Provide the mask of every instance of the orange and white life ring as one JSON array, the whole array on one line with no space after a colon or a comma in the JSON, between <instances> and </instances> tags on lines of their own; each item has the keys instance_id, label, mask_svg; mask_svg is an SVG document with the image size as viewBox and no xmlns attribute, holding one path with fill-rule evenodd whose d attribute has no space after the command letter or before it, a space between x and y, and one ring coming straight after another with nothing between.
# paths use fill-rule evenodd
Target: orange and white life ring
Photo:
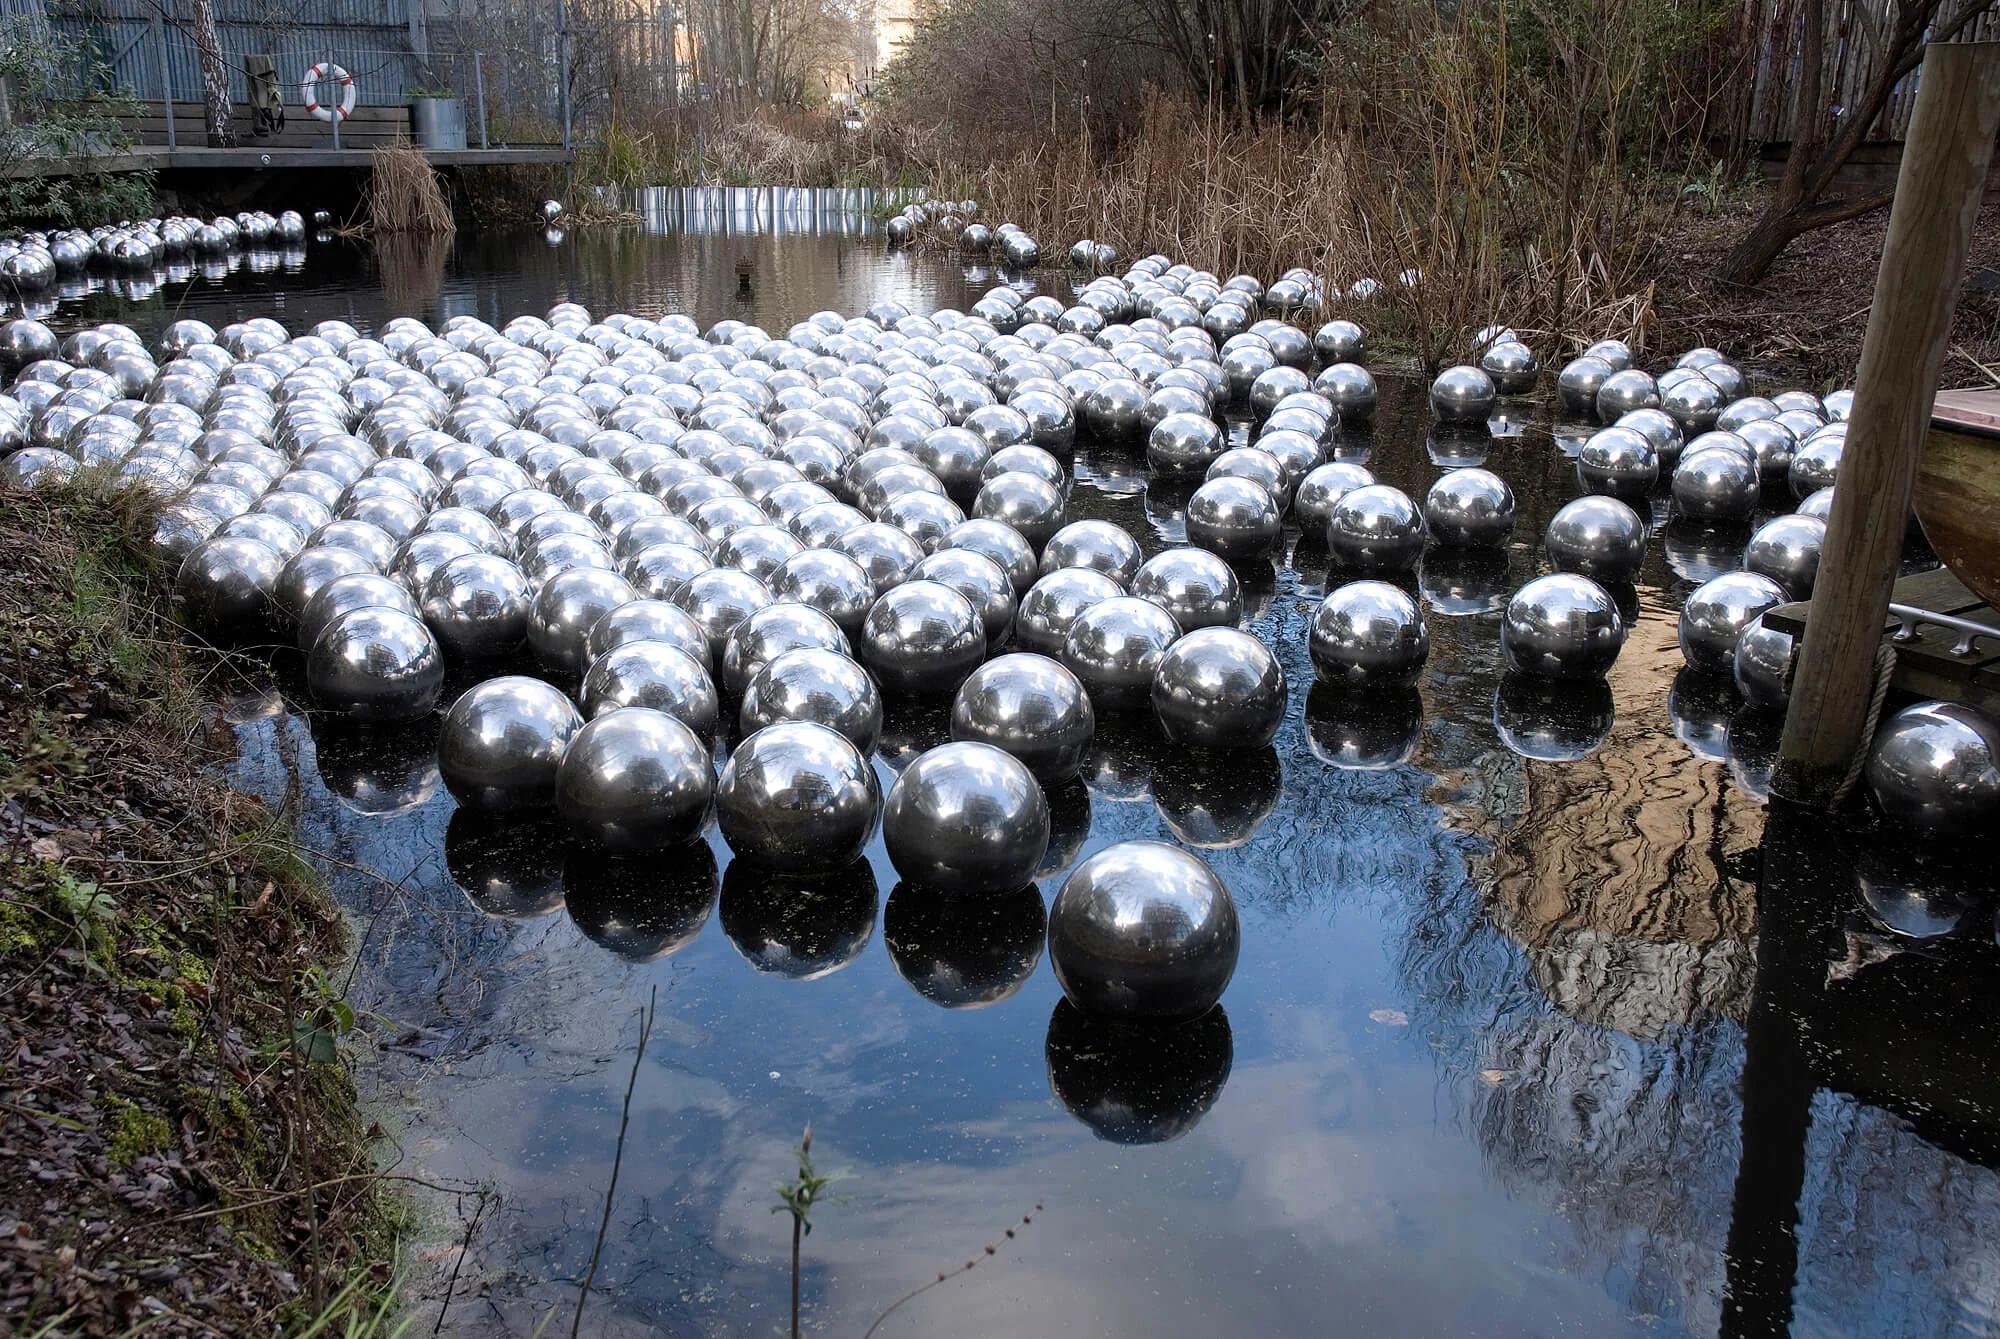
<instances>
[{"instance_id":1,"label":"orange and white life ring","mask_svg":"<svg viewBox=\"0 0 2000 1339\"><path fill-rule=\"evenodd\" d=\"M323 121L345 120L350 116L356 103L357 93L354 79L345 69L330 61L324 61L315 64L307 71L301 85L301 95L308 113ZM319 101L317 85L321 79L329 79L339 84L340 96L338 104L323 104Z\"/></svg>"}]
</instances>

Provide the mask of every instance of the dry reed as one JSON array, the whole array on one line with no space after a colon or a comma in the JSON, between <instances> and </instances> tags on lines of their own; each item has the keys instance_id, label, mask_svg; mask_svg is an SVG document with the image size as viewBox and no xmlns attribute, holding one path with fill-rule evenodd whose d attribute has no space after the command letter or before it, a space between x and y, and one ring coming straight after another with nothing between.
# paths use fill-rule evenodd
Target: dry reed
<instances>
[{"instance_id":1,"label":"dry reed","mask_svg":"<svg viewBox=\"0 0 2000 1339\"><path fill-rule=\"evenodd\" d=\"M451 204L439 176L431 167L421 150L404 141L374 149L368 199L369 228L376 234L410 234L447 237L457 232Z\"/></svg>"}]
</instances>

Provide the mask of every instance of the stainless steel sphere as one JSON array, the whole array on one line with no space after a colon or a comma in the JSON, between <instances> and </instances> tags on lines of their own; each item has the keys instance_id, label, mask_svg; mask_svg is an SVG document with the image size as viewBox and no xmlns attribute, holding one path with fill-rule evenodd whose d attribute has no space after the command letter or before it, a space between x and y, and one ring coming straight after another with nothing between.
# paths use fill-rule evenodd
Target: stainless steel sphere
<instances>
[{"instance_id":1,"label":"stainless steel sphere","mask_svg":"<svg viewBox=\"0 0 2000 1339\"><path fill-rule=\"evenodd\" d=\"M1657 481L1660 465L1658 451L1644 434L1631 427L1611 426L1592 434L1578 454L1576 467L1579 485L1585 492L1633 500L1642 499Z\"/></svg>"},{"instance_id":2,"label":"stainless steel sphere","mask_svg":"<svg viewBox=\"0 0 2000 1339\"><path fill-rule=\"evenodd\" d=\"M1732 673L1738 690L1752 706L1782 711L1788 703L1796 657L1796 639L1790 634L1765 626L1761 615L1739 634L1733 656Z\"/></svg>"},{"instance_id":3,"label":"stainless steel sphere","mask_svg":"<svg viewBox=\"0 0 2000 1339\"><path fill-rule=\"evenodd\" d=\"M1309 538L1322 538L1333 508L1346 493L1377 483L1375 476L1363 466L1346 461L1335 461L1315 467L1299 483L1294 495L1291 514Z\"/></svg>"},{"instance_id":4,"label":"stainless steel sphere","mask_svg":"<svg viewBox=\"0 0 2000 1339\"><path fill-rule=\"evenodd\" d=\"M1067 522L1066 505L1062 494L1046 480L1023 471L1010 471L990 477L981 487L972 508L974 517L1002 522L1016 529L1037 551Z\"/></svg>"},{"instance_id":5,"label":"stainless steel sphere","mask_svg":"<svg viewBox=\"0 0 2000 1339\"><path fill-rule=\"evenodd\" d=\"M1354 364L1365 352L1365 333L1357 323L1346 320L1334 320L1324 324L1316 331L1313 341L1314 353L1322 364Z\"/></svg>"},{"instance_id":6,"label":"stainless steel sphere","mask_svg":"<svg viewBox=\"0 0 2000 1339\"><path fill-rule=\"evenodd\" d=\"M1369 580L1346 583L1328 592L1314 615L1309 634L1309 651L1319 680L1342 688L1367 686L1403 690L1416 685L1431 648L1422 608L1409 594L1389 583Z\"/></svg>"},{"instance_id":7,"label":"stainless steel sphere","mask_svg":"<svg viewBox=\"0 0 2000 1339\"><path fill-rule=\"evenodd\" d=\"M1176 548L1160 552L1140 566L1131 583L1131 594L1160 606L1187 632L1212 626L1235 627L1243 620L1244 606L1241 584L1228 563L1212 551L1196 548Z\"/></svg>"},{"instance_id":8,"label":"stainless steel sphere","mask_svg":"<svg viewBox=\"0 0 2000 1339\"><path fill-rule=\"evenodd\" d=\"M433 573L426 585L419 609L448 657L475 661L513 655L525 642L532 599L531 588L517 566L495 554L475 553L453 558Z\"/></svg>"},{"instance_id":9,"label":"stainless steel sphere","mask_svg":"<svg viewBox=\"0 0 2000 1339\"><path fill-rule=\"evenodd\" d=\"M708 745L686 724L665 712L636 706L621 708L590 720L575 733L563 754L556 777L555 804L558 812L580 838L610 850L646 849L694 840L707 825L714 793L714 773Z\"/></svg>"},{"instance_id":10,"label":"stainless steel sphere","mask_svg":"<svg viewBox=\"0 0 2000 1339\"><path fill-rule=\"evenodd\" d=\"M1595 399L1595 410L1599 421L1613 423L1624 414L1640 408L1659 407L1661 402L1656 383L1650 375L1633 367L1614 373L1599 386Z\"/></svg>"},{"instance_id":11,"label":"stainless steel sphere","mask_svg":"<svg viewBox=\"0 0 2000 1339\"><path fill-rule=\"evenodd\" d=\"M181 564L175 583L183 624L197 636L212 643L225 644L252 638L268 631L273 613L274 594L286 562L269 544L243 537L214 537L200 543Z\"/></svg>"},{"instance_id":12,"label":"stainless steel sphere","mask_svg":"<svg viewBox=\"0 0 2000 1339\"><path fill-rule=\"evenodd\" d=\"M399 582L371 572L349 574L336 578L320 588L302 613L297 626L297 643L303 652L309 653L323 629L337 617L353 609L369 607L392 608L417 617L419 610Z\"/></svg>"},{"instance_id":13,"label":"stainless steel sphere","mask_svg":"<svg viewBox=\"0 0 2000 1339\"><path fill-rule=\"evenodd\" d=\"M527 640L537 659L548 668L580 675L590 662L585 638L598 619L636 596L629 583L612 571L591 567L576 567L555 573L544 582L531 604L527 624Z\"/></svg>"},{"instance_id":14,"label":"stainless steel sphere","mask_svg":"<svg viewBox=\"0 0 2000 1339\"><path fill-rule=\"evenodd\" d=\"M1487 422L1498 397L1498 391L1493 379L1484 369L1467 364L1445 369L1433 382L1429 391L1430 406L1434 417L1441 423L1460 425L1483 424Z\"/></svg>"},{"instance_id":15,"label":"stainless steel sphere","mask_svg":"<svg viewBox=\"0 0 2000 1339\"><path fill-rule=\"evenodd\" d=\"M1138 841L1115 844L1087 858L1065 879L1054 900L1048 930L1050 960L1065 995L1080 1010L1093 1016L1133 1020L1190 1019L1213 1010L1233 975L1239 951L1240 930L1234 901L1219 877L1194 855L1160 842Z\"/></svg>"},{"instance_id":16,"label":"stainless steel sphere","mask_svg":"<svg viewBox=\"0 0 2000 1339\"><path fill-rule=\"evenodd\" d=\"M1955 703L1924 702L1902 709L1881 726L1872 745L1865 771L1869 790L1887 817L1923 836L1944 840L1989 835L2000 812L2000 726L1978 709Z\"/></svg>"},{"instance_id":17,"label":"stainless steel sphere","mask_svg":"<svg viewBox=\"0 0 2000 1339\"><path fill-rule=\"evenodd\" d=\"M1780 584L1792 600L1808 600L1811 596L1825 538L1826 522L1817 518L1793 514L1773 518L1753 534L1744 554L1744 565L1747 570L1770 578Z\"/></svg>"},{"instance_id":18,"label":"stainless steel sphere","mask_svg":"<svg viewBox=\"0 0 2000 1339\"><path fill-rule=\"evenodd\" d=\"M874 769L850 740L830 727L806 721L785 721L762 728L739 744L724 767L716 788L716 815L723 837L739 859L787 874L833 873L855 863L872 839L881 807L881 795Z\"/></svg>"},{"instance_id":19,"label":"stainless steel sphere","mask_svg":"<svg viewBox=\"0 0 2000 1339\"><path fill-rule=\"evenodd\" d=\"M1517 508L1511 488L1499 475L1478 467L1448 471L1431 486L1424 503L1424 518L1430 535L1443 545L1456 548L1503 548L1513 530Z\"/></svg>"},{"instance_id":20,"label":"stainless steel sphere","mask_svg":"<svg viewBox=\"0 0 2000 1339\"><path fill-rule=\"evenodd\" d=\"M980 617L989 648L997 646L1011 634L1018 605L1011 580L998 564L981 554L963 549L942 549L925 557L911 573L911 580L934 581L956 590L970 602Z\"/></svg>"},{"instance_id":21,"label":"stainless steel sphere","mask_svg":"<svg viewBox=\"0 0 2000 1339\"><path fill-rule=\"evenodd\" d=\"M1574 500L1560 509L1549 523L1544 540L1544 551L1557 571L1588 577L1600 582L1623 583L1636 579L1644 559L1649 526L1627 503L1611 497L1591 496Z\"/></svg>"},{"instance_id":22,"label":"stainless steel sphere","mask_svg":"<svg viewBox=\"0 0 2000 1339\"><path fill-rule=\"evenodd\" d=\"M1732 674L1737 640L1744 630L1769 609L1786 601L1786 592L1776 581L1753 572L1741 571L1723 574L1703 584L1687 597L1679 617L1678 640L1685 660L1694 669L1713 674Z\"/></svg>"},{"instance_id":23,"label":"stainless steel sphere","mask_svg":"<svg viewBox=\"0 0 2000 1339\"><path fill-rule=\"evenodd\" d=\"M524 676L506 676L482 682L461 695L446 713L438 744L439 764L444 783L463 807L507 813L546 808L553 803L558 765L571 738L584 720L567 696L550 684Z\"/></svg>"},{"instance_id":24,"label":"stainless steel sphere","mask_svg":"<svg viewBox=\"0 0 2000 1339\"><path fill-rule=\"evenodd\" d=\"M708 638L710 650L709 664L720 665L729 634L748 616L772 603L771 592L764 584L748 574L725 568L714 568L694 575L669 597L669 602L690 615Z\"/></svg>"},{"instance_id":25,"label":"stainless steel sphere","mask_svg":"<svg viewBox=\"0 0 2000 1339\"><path fill-rule=\"evenodd\" d=\"M1623 340L1608 338L1594 342L1584 350L1584 355L1601 359L1613 368L1614 372L1626 370L1634 366L1634 356L1628 344Z\"/></svg>"},{"instance_id":26,"label":"stainless steel sphere","mask_svg":"<svg viewBox=\"0 0 2000 1339\"><path fill-rule=\"evenodd\" d=\"M1364 572L1408 571L1415 567L1422 554L1428 533L1423 513L1404 491L1377 483L1349 491L1335 503L1328 517L1326 543L1335 565Z\"/></svg>"},{"instance_id":27,"label":"stainless steel sphere","mask_svg":"<svg viewBox=\"0 0 2000 1339\"><path fill-rule=\"evenodd\" d=\"M563 213L563 206L558 200L548 199L541 203L540 211L544 221L554 223Z\"/></svg>"},{"instance_id":28,"label":"stainless steel sphere","mask_svg":"<svg viewBox=\"0 0 2000 1339\"><path fill-rule=\"evenodd\" d=\"M1051 537L1042 553L1040 570L1043 575L1063 568L1080 567L1103 571L1127 587L1143 561L1138 542L1119 526L1105 520L1082 520L1065 526Z\"/></svg>"},{"instance_id":29,"label":"stainless steel sphere","mask_svg":"<svg viewBox=\"0 0 2000 1339\"><path fill-rule=\"evenodd\" d=\"M1601 679L1615 662L1627 635L1623 619L1612 597L1592 579L1563 572L1538 578L1524 585L1509 602L1501 626L1501 648L1510 671L1543 679Z\"/></svg>"},{"instance_id":30,"label":"stainless steel sphere","mask_svg":"<svg viewBox=\"0 0 2000 1339\"><path fill-rule=\"evenodd\" d=\"M1835 486L1844 444L1844 436L1833 435L1812 438L1796 452L1788 472L1789 486L1794 497L1803 499L1822 489Z\"/></svg>"},{"instance_id":31,"label":"stainless steel sphere","mask_svg":"<svg viewBox=\"0 0 2000 1339\"><path fill-rule=\"evenodd\" d=\"M1068 567L1038 580L1021 600L1015 618L1015 641L1022 649L1060 657L1071 625L1084 611L1098 603L1127 593L1114 579L1090 569Z\"/></svg>"},{"instance_id":32,"label":"stainless steel sphere","mask_svg":"<svg viewBox=\"0 0 2000 1339\"><path fill-rule=\"evenodd\" d=\"M1597 413L1597 394L1616 369L1602 359L1587 355L1570 361L1558 374L1558 393L1564 409L1573 415L1586 416Z\"/></svg>"},{"instance_id":33,"label":"stainless steel sphere","mask_svg":"<svg viewBox=\"0 0 2000 1339\"><path fill-rule=\"evenodd\" d=\"M1283 721L1288 699L1285 677L1275 654L1257 637L1234 628L1212 627L1191 631L1171 644L1155 671L1151 692L1153 708L1167 738L1180 746L1220 750L1261 749L1269 745Z\"/></svg>"},{"instance_id":34,"label":"stainless steel sphere","mask_svg":"<svg viewBox=\"0 0 2000 1339\"><path fill-rule=\"evenodd\" d=\"M1161 659L1182 633L1176 621L1162 607L1140 598L1120 595L1094 603L1070 622L1061 654L1062 662L1084 685L1099 713L1143 710L1150 702L1154 676Z\"/></svg>"},{"instance_id":35,"label":"stainless steel sphere","mask_svg":"<svg viewBox=\"0 0 2000 1339\"><path fill-rule=\"evenodd\" d=\"M1799 504L1794 514L1813 517L1830 523L1834 496L1834 491L1830 486L1816 490L1805 497Z\"/></svg>"},{"instance_id":36,"label":"stainless steel sphere","mask_svg":"<svg viewBox=\"0 0 2000 1339\"><path fill-rule=\"evenodd\" d=\"M1349 361L1335 363L1323 369L1314 380L1314 389L1332 403L1342 420L1363 423L1373 418L1379 398L1379 390L1374 376L1357 363Z\"/></svg>"},{"instance_id":37,"label":"stainless steel sphere","mask_svg":"<svg viewBox=\"0 0 2000 1339\"><path fill-rule=\"evenodd\" d=\"M666 601L642 597L618 606L594 623L586 639L586 653L592 661L613 649L629 642L644 641L664 642L683 651L705 670L710 669L708 636L691 615Z\"/></svg>"},{"instance_id":38,"label":"stainless steel sphere","mask_svg":"<svg viewBox=\"0 0 2000 1339\"><path fill-rule=\"evenodd\" d=\"M856 636L875 598L874 584L860 564L845 554L825 549L809 549L785 561L770 577L769 590L775 599L809 605L830 617L851 639Z\"/></svg>"},{"instance_id":39,"label":"stainless steel sphere","mask_svg":"<svg viewBox=\"0 0 2000 1339\"><path fill-rule=\"evenodd\" d=\"M1671 486L1676 513L1694 520L1710 522L1747 520L1755 509L1760 493L1759 473L1755 463L1734 451L1719 446L1689 450L1676 465Z\"/></svg>"},{"instance_id":40,"label":"stainless steel sphere","mask_svg":"<svg viewBox=\"0 0 2000 1339\"><path fill-rule=\"evenodd\" d=\"M754 612L737 624L726 639L720 666L724 689L733 697L740 697L757 671L776 656L792 650L816 648L848 655L850 647L847 637L829 616L805 604L776 601Z\"/></svg>"},{"instance_id":41,"label":"stainless steel sphere","mask_svg":"<svg viewBox=\"0 0 2000 1339\"><path fill-rule=\"evenodd\" d=\"M1532 394L1539 380L1540 366L1538 358L1530 348L1517 340L1503 339L1489 345L1480 357L1480 366L1490 377L1499 393L1506 396L1518 396Z\"/></svg>"},{"instance_id":42,"label":"stainless steel sphere","mask_svg":"<svg viewBox=\"0 0 2000 1339\"><path fill-rule=\"evenodd\" d=\"M1231 564L1247 564L1269 557L1281 544L1283 519L1279 502L1266 487L1246 477L1220 476L1205 481L1189 498L1186 511L1186 530L1189 543L1214 554Z\"/></svg>"},{"instance_id":43,"label":"stainless steel sphere","mask_svg":"<svg viewBox=\"0 0 2000 1339\"><path fill-rule=\"evenodd\" d=\"M1194 476L1204 474L1209 465L1227 448L1227 438L1221 426L1210 416L1191 412L1179 412L1166 415L1149 432L1147 442L1147 460L1150 467L1161 474L1176 476Z\"/></svg>"},{"instance_id":44,"label":"stainless steel sphere","mask_svg":"<svg viewBox=\"0 0 2000 1339\"><path fill-rule=\"evenodd\" d=\"M882 734L883 704L875 683L858 663L839 652L810 648L785 652L762 665L745 688L738 724L745 737L781 721L804 721L827 726L845 736L864 756L873 754Z\"/></svg>"},{"instance_id":45,"label":"stainless steel sphere","mask_svg":"<svg viewBox=\"0 0 2000 1339\"><path fill-rule=\"evenodd\" d=\"M1697 375L1676 380L1670 385L1660 385L1660 408L1674 419L1687 434L1696 434L1713 429L1724 404L1724 398L1719 388L1705 376Z\"/></svg>"},{"instance_id":46,"label":"stainless steel sphere","mask_svg":"<svg viewBox=\"0 0 2000 1339\"><path fill-rule=\"evenodd\" d=\"M950 530L939 546L939 550L964 549L980 554L995 562L1009 577L1017 598L1024 596L1041 576L1035 550L1014 528L998 521L973 518Z\"/></svg>"},{"instance_id":47,"label":"stainless steel sphere","mask_svg":"<svg viewBox=\"0 0 2000 1339\"><path fill-rule=\"evenodd\" d=\"M720 702L713 680L702 664L683 647L664 641L635 640L622 642L592 659L578 690L584 715L592 719L629 706L667 712L704 738L713 738L720 718Z\"/></svg>"},{"instance_id":48,"label":"stainless steel sphere","mask_svg":"<svg viewBox=\"0 0 2000 1339\"><path fill-rule=\"evenodd\" d=\"M438 644L421 619L400 609L362 606L338 615L324 627L307 657L307 680L314 698L326 709L342 712L360 723L393 723L413 720L431 713L444 681L444 660Z\"/></svg>"},{"instance_id":49,"label":"stainless steel sphere","mask_svg":"<svg viewBox=\"0 0 2000 1339\"><path fill-rule=\"evenodd\" d=\"M901 876L911 883L956 895L992 896L1013 892L1032 881L1047 850L1051 832L1049 807L1040 782L1022 762L1001 749L982 742L958 741L928 750L906 767L888 795L883 812L883 835L889 858Z\"/></svg>"},{"instance_id":50,"label":"stainless steel sphere","mask_svg":"<svg viewBox=\"0 0 2000 1339\"><path fill-rule=\"evenodd\" d=\"M862 658L886 690L917 695L953 694L966 676L984 660L987 644L984 624L972 604L959 592L937 581L912 580L890 590L877 600L863 623L859 649Z\"/></svg>"},{"instance_id":51,"label":"stainless steel sphere","mask_svg":"<svg viewBox=\"0 0 2000 1339\"><path fill-rule=\"evenodd\" d=\"M78 461L66 452L51 447L27 447L0 458L0 484L21 489L32 489L67 481L75 475L80 467Z\"/></svg>"},{"instance_id":52,"label":"stainless steel sphere","mask_svg":"<svg viewBox=\"0 0 2000 1339\"><path fill-rule=\"evenodd\" d=\"M994 658L974 671L959 688L951 712L952 739L989 744L1015 756L1047 786L1075 777L1095 731L1095 712L1081 683L1067 668L1047 656L1030 653L1015 653Z\"/></svg>"}]
</instances>

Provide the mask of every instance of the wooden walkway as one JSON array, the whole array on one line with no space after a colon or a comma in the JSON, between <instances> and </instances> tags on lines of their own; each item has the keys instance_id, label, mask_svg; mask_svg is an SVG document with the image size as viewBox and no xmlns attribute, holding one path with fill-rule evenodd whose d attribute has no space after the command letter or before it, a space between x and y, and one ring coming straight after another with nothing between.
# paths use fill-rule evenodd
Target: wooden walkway
<instances>
[{"instance_id":1,"label":"wooden walkway","mask_svg":"<svg viewBox=\"0 0 2000 1339\"><path fill-rule=\"evenodd\" d=\"M80 159L25 160L0 170L0 176L16 178L130 171L307 168L368 169L373 165L373 148L259 147L254 144L230 149L138 145L119 152ZM552 145L502 148L424 151L428 162L438 167L499 166L531 164L566 164L574 160L574 151Z\"/></svg>"}]
</instances>

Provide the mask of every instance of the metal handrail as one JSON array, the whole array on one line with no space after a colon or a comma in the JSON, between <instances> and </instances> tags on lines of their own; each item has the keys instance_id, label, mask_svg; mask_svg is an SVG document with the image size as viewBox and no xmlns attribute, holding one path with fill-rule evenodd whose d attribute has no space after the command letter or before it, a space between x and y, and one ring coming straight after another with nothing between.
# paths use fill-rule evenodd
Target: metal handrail
<instances>
[{"instance_id":1,"label":"metal handrail","mask_svg":"<svg viewBox=\"0 0 2000 1339\"><path fill-rule=\"evenodd\" d=\"M1906 643L1915 639L1921 626L1934 626L1959 634L1959 639L1950 650L1952 657L1965 658L1975 655L1975 643L1982 638L2000 642L2000 627L1977 623L1957 616L1938 613L1913 606L1891 603L1888 611L1899 620L1899 626L1892 636L1893 642Z\"/></svg>"}]
</instances>

